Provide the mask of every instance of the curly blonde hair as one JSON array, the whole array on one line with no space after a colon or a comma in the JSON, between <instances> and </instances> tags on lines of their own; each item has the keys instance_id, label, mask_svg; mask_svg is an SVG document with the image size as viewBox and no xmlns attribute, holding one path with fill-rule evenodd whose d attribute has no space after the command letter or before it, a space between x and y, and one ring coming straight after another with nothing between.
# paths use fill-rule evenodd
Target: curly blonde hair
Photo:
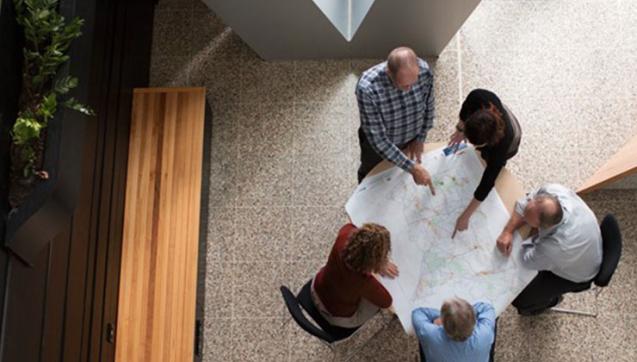
<instances>
[{"instance_id":1,"label":"curly blonde hair","mask_svg":"<svg viewBox=\"0 0 637 362\"><path fill-rule=\"evenodd\" d=\"M360 273L378 272L383 268L387 261L390 250L390 232L383 226L373 223L368 223L363 225L352 233L342 255L344 262L353 270Z\"/></svg>"}]
</instances>

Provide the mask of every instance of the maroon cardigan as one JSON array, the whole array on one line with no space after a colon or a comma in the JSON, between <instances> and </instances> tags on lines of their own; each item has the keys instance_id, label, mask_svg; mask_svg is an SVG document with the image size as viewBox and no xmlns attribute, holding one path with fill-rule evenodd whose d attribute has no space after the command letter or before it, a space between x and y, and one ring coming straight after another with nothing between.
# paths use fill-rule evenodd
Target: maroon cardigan
<instances>
[{"instance_id":1,"label":"maroon cardigan","mask_svg":"<svg viewBox=\"0 0 637 362\"><path fill-rule=\"evenodd\" d=\"M392 298L383 286L369 273L359 273L349 268L342 259L342 254L352 233L357 228L352 224L345 224L340 230L337 238L329 256L327 263L318 273L315 278L314 285L315 291L327 310L335 317L351 317L357 310L362 297L381 308L389 308L392 303Z\"/></svg>"}]
</instances>

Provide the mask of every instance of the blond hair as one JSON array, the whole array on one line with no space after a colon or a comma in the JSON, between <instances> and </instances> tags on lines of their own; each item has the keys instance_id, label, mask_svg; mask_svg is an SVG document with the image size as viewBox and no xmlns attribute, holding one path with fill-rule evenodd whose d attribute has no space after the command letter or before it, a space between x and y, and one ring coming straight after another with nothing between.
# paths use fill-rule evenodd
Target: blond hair
<instances>
[{"instance_id":1,"label":"blond hair","mask_svg":"<svg viewBox=\"0 0 637 362\"><path fill-rule=\"evenodd\" d=\"M459 298L453 298L444 301L441 310L441 319L446 333L452 340L461 342L467 340L472 335L476 320L474 309L466 300Z\"/></svg>"}]
</instances>

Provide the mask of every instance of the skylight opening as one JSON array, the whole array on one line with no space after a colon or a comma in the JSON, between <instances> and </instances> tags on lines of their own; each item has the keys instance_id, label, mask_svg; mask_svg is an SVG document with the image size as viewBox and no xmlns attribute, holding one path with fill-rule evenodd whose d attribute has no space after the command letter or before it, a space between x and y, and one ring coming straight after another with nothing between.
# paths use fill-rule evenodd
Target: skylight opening
<instances>
[{"instance_id":1,"label":"skylight opening","mask_svg":"<svg viewBox=\"0 0 637 362\"><path fill-rule=\"evenodd\" d=\"M312 0L344 38L350 42L359 28L375 0Z\"/></svg>"}]
</instances>

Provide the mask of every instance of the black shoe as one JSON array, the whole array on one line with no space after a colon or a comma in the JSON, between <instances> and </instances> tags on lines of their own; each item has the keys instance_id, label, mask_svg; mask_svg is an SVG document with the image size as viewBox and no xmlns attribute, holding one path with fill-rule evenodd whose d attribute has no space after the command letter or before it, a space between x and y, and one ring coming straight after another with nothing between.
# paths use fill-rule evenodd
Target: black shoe
<instances>
[{"instance_id":1,"label":"black shoe","mask_svg":"<svg viewBox=\"0 0 637 362\"><path fill-rule=\"evenodd\" d=\"M542 308L531 310L522 310L518 309L518 314L524 316L536 316L544 313L550 309L560 304L563 300L563 296L561 295L557 297L547 306Z\"/></svg>"},{"instance_id":2,"label":"black shoe","mask_svg":"<svg viewBox=\"0 0 637 362\"><path fill-rule=\"evenodd\" d=\"M551 308L555 307L560 304L563 300L563 295L560 295L557 299L557 300L554 304L547 308Z\"/></svg>"}]
</instances>

